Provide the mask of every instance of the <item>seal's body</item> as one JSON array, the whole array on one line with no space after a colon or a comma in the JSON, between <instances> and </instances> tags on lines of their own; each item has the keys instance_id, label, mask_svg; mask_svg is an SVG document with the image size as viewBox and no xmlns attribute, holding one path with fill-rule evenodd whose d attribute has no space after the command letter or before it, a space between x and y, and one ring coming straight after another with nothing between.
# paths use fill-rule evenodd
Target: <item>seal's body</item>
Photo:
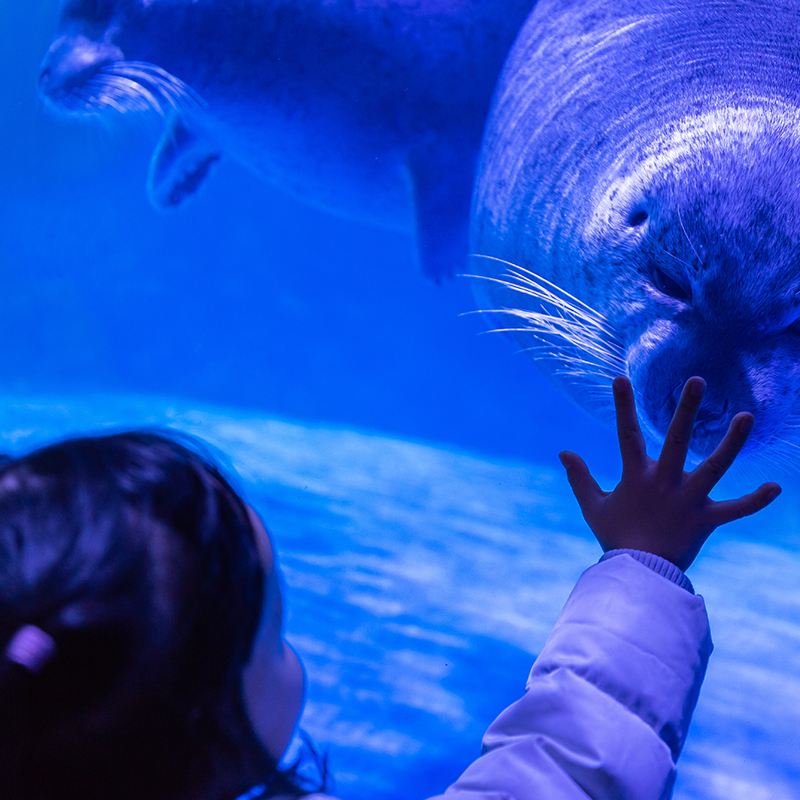
<instances>
[{"instance_id":1,"label":"seal's body","mask_svg":"<svg viewBox=\"0 0 800 800\"><path fill-rule=\"evenodd\" d=\"M472 250L489 257L474 262L484 276L482 302L489 308L510 309L516 336L551 377L591 412L602 416L611 410L610 379L626 372L633 382L640 411L655 438L664 436L683 382L694 373L705 377L709 387L695 427L695 452L706 455L720 440L734 412L753 411L757 421L749 449L795 455L800 441L800 6L759 0L730 3L665 0L646 4L633 0L542 0L534 8L509 54L497 87L484 140L473 205Z\"/></svg>"},{"instance_id":2,"label":"seal's body","mask_svg":"<svg viewBox=\"0 0 800 800\"><path fill-rule=\"evenodd\" d=\"M476 158L494 84L507 51L531 5L531 0L286 0L67 0L63 5L59 33L42 64L40 90L49 103L76 114L91 114L110 108L126 111L148 106L170 111L172 120L151 165L149 196L158 207L175 206L195 190L223 151L232 155L272 182L330 210L394 227L416 227L424 270L436 279L460 267L466 254L468 217Z\"/></svg>"}]
</instances>

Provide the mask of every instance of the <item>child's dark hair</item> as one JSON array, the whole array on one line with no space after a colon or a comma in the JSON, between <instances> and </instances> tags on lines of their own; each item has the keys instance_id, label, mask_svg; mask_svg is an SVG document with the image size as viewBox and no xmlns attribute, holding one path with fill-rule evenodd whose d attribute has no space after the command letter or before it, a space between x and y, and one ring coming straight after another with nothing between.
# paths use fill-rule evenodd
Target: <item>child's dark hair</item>
<instances>
[{"instance_id":1,"label":"child's dark hair","mask_svg":"<svg viewBox=\"0 0 800 800\"><path fill-rule=\"evenodd\" d=\"M241 676L260 617L263 573L246 507L216 467L194 449L155 433L135 432L61 442L0 465L0 654L23 625L35 625L55 640L55 655L38 674L0 656L0 796L7 800L230 800L256 784L267 783L269 794L303 794L290 774L278 771L251 728L242 698Z\"/></svg>"}]
</instances>

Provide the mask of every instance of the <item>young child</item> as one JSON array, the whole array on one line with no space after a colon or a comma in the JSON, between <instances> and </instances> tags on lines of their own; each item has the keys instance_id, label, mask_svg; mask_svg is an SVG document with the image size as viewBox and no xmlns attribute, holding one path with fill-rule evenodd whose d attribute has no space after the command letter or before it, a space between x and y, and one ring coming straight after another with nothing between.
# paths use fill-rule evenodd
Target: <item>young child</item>
<instances>
[{"instance_id":1,"label":"young child","mask_svg":"<svg viewBox=\"0 0 800 800\"><path fill-rule=\"evenodd\" d=\"M133 433L58 443L0 467L0 795L5 800L247 800L306 795L298 776L276 767L296 724L303 700L303 668L281 633L281 602L272 549L267 532L210 461L177 442L150 434ZM738 414L716 452L688 476L682 469L704 383L694 378L687 383L658 463L646 457L629 383L619 378L614 385L624 477L613 493L602 493L577 455L561 454L586 519L607 554L581 577L531 673L525 695L499 716L486 733L483 753L445 793L451 799L667 798L711 648L705 608L683 573L715 526L763 508L781 491L772 483L739 500L713 503L707 494L742 448L753 422L751 415Z\"/></svg>"}]
</instances>

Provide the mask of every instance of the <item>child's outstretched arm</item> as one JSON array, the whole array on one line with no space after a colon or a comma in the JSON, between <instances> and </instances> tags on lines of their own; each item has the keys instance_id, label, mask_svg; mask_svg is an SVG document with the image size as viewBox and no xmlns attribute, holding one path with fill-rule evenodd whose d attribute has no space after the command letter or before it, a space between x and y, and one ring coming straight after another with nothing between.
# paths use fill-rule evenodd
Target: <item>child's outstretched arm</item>
<instances>
[{"instance_id":1,"label":"child's outstretched arm","mask_svg":"<svg viewBox=\"0 0 800 800\"><path fill-rule=\"evenodd\" d=\"M711 532L720 525L757 512L776 498L782 489L775 483L765 483L754 492L738 499L716 502L707 497L710 491L730 467L745 443L753 426L753 416L748 413L737 414L731 422L727 434L714 452L692 472L683 472L694 422L706 385L700 377L690 378L685 385L657 462L647 456L637 417L631 383L621 376L613 383L619 442L623 465L622 479L612 493L602 491L579 456L569 452L560 453L571 486L586 520L604 551L623 548L644 551L664 558L684 570L692 563Z\"/></svg>"},{"instance_id":2,"label":"child's outstretched arm","mask_svg":"<svg viewBox=\"0 0 800 800\"><path fill-rule=\"evenodd\" d=\"M483 753L446 792L444 800L605 800L623 797L639 800L666 800L671 796L676 766L701 687L712 646L704 603L683 573L716 526L762 509L781 491L776 484L766 484L744 498L716 503L707 495L740 452L754 421L750 414L736 415L721 445L696 470L687 474L683 469L695 416L704 390L703 380L694 377L686 384L658 462L647 458L629 382L618 378L614 386L623 469L622 481L612 493L602 492L578 455L562 453L570 481L588 523L607 554L582 574L531 671L524 696L498 716L483 738Z\"/></svg>"}]
</instances>

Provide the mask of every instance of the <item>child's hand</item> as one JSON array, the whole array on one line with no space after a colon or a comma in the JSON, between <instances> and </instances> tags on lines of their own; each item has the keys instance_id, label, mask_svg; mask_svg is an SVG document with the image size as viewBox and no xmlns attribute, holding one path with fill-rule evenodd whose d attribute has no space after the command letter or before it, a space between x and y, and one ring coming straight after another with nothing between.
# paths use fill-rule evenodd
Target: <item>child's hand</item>
<instances>
[{"instance_id":1,"label":"child's hand","mask_svg":"<svg viewBox=\"0 0 800 800\"><path fill-rule=\"evenodd\" d=\"M695 418L705 387L703 378L693 377L687 381L666 436L659 460L655 461L647 456L636 412L631 384L626 378L618 377L613 384L619 442L623 465L622 479L612 493L602 491L579 456L566 451L560 454L568 479L586 520L604 551L621 548L637 549L663 557L684 570L690 566L708 537L717 526L760 511L779 495L782 489L775 483L765 483L754 492L735 500L713 502L707 495L732 464L748 437L754 421L752 414L742 413L735 415L723 440L711 455L689 474L683 471Z\"/></svg>"}]
</instances>

